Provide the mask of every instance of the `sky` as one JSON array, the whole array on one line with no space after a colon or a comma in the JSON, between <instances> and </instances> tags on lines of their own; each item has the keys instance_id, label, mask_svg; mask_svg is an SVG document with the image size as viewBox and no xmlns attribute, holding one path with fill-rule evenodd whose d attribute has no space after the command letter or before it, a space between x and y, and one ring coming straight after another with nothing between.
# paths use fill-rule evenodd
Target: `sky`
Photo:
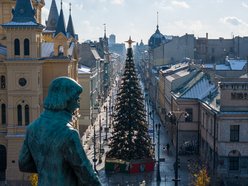
<instances>
[{"instance_id":1,"label":"sky","mask_svg":"<svg viewBox=\"0 0 248 186\"><path fill-rule=\"evenodd\" d=\"M116 36L116 42L121 43L127 40L131 36L134 41L139 42L142 40L146 45L150 37L155 31L158 22L160 32L165 35L181 36L187 33L190 34L194 34L196 38L201 37L205 37L207 32L209 38L217 38L222 37L226 39L232 38L234 36L248 36L248 0L63 0L63 8L66 24L68 23L69 7L70 2L72 5L72 17L75 31L79 36L79 41L82 42L87 40L98 41L99 37L103 37L104 33L104 24L106 24L106 28L107 36L114 33ZM46 4L42 11L43 25L47 19L52 0L45 0ZM55 0L59 11L60 11L60 0Z\"/></svg>"}]
</instances>

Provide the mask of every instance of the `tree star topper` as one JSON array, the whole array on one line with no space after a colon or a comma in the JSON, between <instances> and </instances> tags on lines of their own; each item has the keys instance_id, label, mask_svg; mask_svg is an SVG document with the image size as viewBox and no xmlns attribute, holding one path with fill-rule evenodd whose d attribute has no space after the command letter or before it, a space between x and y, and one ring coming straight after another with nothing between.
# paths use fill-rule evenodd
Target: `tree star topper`
<instances>
[{"instance_id":1,"label":"tree star topper","mask_svg":"<svg viewBox=\"0 0 248 186\"><path fill-rule=\"evenodd\" d=\"M131 37L132 36L130 36L128 41L124 41L129 44L129 48L133 47L132 46L132 43L136 42L132 40Z\"/></svg>"}]
</instances>

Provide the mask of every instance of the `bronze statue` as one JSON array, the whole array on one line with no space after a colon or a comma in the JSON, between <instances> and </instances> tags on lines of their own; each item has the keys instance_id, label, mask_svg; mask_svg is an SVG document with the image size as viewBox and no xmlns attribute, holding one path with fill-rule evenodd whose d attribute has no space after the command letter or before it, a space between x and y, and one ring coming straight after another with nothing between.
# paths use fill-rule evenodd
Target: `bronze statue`
<instances>
[{"instance_id":1,"label":"bronze statue","mask_svg":"<svg viewBox=\"0 0 248 186\"><path fill-rule=\"evenodd\" d=\"M59 77L52 81L49 87L48 94L44 102L44 111L40 116L40 117L30 124L27 128L26 136L19 156L19 167L22 172L38 173L38 186L96 186L101 185L97 175L87 157L82 147L78 132L78 131L73 128L72 123L72 119L76 110L79 108L79 96L82 91L82 87L74 80L68 77Z\"/></svg>"}]
</instances>

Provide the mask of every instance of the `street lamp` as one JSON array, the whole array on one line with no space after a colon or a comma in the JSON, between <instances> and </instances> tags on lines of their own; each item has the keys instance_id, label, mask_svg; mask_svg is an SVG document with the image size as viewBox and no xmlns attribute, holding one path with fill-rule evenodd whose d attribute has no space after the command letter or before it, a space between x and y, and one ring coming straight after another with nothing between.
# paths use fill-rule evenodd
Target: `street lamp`
<instances>
[{"instance_id":1,"label":"street lamp","mask_svg":"<svg viewBox=\"0 0 248 186\"><path fill-rule=\"evenodd\" d=\"M157 163L158 161L157 168L157 182L160 182L161 181L160 170L160 130L161 124L159 123L160 124L156 124L156 128L158 140L157 147Z\"/></svg>"},{"instance_id":2,"label":"street lamp","mask_svg":"<svg viewBox=\"0 0 248 186\"><path fill-rule=\"evenodd\" d=\"M148 123L148 127L149 125L149 96L147 92L145 96L146 97L147 107L147 111ZM153 130L154 130L154 129L153 128ZM154 131L153 132L154 134Z\"/></svg>"},{"instance_id":3,"label":"street lamp","mask_svg":"<svg viewBox=\"0 0 248 186\"><path fill-rule=\"evenodd\" d=\"M94 165L94 169L97 173L96 167L96 163L97 159L96 158L96 136L95 129L95 125L93 126L94 132L93 140L94 152L94 156L93 161Z\"/></svg>"},{"instance_id":4,"label":"street lamp","mask_svg":"<svg viewBox=\"0 0 248 186\"><path fill-rule=\"evenodd\" d=\"M175 174L175 178L172 180L175 182L175 186L178 186L178 181L179 183L180 179L178 176L179 161L178 154L178 124L181 117L184 116L186 118L190 115L187 112L178 110L177 111L173 111L169 112L168 116L174 119L175 119L176 123L176 154L174 166Z\"/></svg>"},{"instance_id":5,"label":"street lamp","mask_svg":"<svg viewBox=\"0 0 248 186\"><path fill-rule=\"evenodd\" d=\"M107 141L108 125L108 106L104 106L104 108L106 112L106 120L105 133L105 141Z\"/></svg>"},{"instance_id":6,"label":"street lamp","mask_svg":"<svg viewBox=\"0 0 248 186\"><path fill-rule=\"evenodd\" d=\"M112 113L111 107L112 103L112 89L109 97L109 128L111 128L111 121L112 117L111 119Z\"/></svg>"},{"instance_id":7,"label":"street lamp","mask_svg":"<svg viewBox=\"0 0 248 186\"><path fill-rule=\"evenodd\" d=\"M102 163L101 154L102 147L101 146L101 133L102 129L101 122L101 116L99 113L99 163Z\"/></svg>"},{"instance_id":8,"label":"street lamp","mask_svg":"<svg viewBox=\"0 0 248 186\"><path fill-rule=\"evenodd\" d=\"M154 132L155 127L155 123L153 122L155 122L154 113L154 107L152 110L152 113L150 111L150 118L152 119L153 123L153 144L155 144L155 130ZM151 115L151 113L152 114L152 118Z\"/></svg>"}]
</instances>

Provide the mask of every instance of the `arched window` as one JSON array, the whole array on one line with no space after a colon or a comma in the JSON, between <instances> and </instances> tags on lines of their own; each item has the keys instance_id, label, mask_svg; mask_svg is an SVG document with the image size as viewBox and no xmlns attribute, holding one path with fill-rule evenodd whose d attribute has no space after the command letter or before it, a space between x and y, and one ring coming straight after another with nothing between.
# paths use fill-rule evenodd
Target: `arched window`
<instances>
[{"instance_id":1,"label":"arched window","mask_svg":"<svg viewBox=\"0 0 248 186\"><path fill-rule=\"evenodd\" d=\"M1 82L1 89L5 89L6 87L6 85L5 76L2 75L0 80Z\"/></svg>"},{"instance_id":2,"label":"arched window","mask_svg":"<svg viewBox=\"0 0 248 186\"><path fill-rule=\"evenodd\" d=\"M1 116L3 126L5 123L6 125L6 106L7 105L3 104L1 106Z\"/></svg>"},{"instance_id":3,"label":"arched window","mask_svg":"<svg viewBox=\"0 0 248 186\"><path fill-rule=\"evenodd\" d=\"M19 39L15 39L14 42L14 54L16 55L20 55L20 43Z\"/></svg>"},{"instance_id":4,"label":"arched window","mask_svg":"<svg viewBox=\"0 0 248 186\"><path fill-rule=\"evenodd\" d=\"M60 45L58 48L58 56L63 56L64 54L64 50L63 46Z\"/></svg>"},{"instance_id":5,"label":"arched window","mask_svg":"<svg viewBox=\"0 0 248 186\"><path fill-rule=\"evenodd\" d=\"M17 116L18 126L21 126L22 124L22 106L19 104L17 107Z\"/></svg>"},{"instance_id":6,"label":"arched window","mask_svg":"<svg viewBox=\"0 0 248 186\"><path fill-rule=\"evenodd\" d=\"M30 48L29 39L24 39L24 55L27 56L30 54Z\"/></svg>"},{"instance_id":7,"label":"arched window","mask_svg":"<svg viewBox=\"0 0 248 186\"><path fill-rule=\"evenodd\" d=\"M29 111L29 106L27 105L25 105L25 125L28 125L30 121L29 116L30 116Z\"/></svg>"}]
</instances>

